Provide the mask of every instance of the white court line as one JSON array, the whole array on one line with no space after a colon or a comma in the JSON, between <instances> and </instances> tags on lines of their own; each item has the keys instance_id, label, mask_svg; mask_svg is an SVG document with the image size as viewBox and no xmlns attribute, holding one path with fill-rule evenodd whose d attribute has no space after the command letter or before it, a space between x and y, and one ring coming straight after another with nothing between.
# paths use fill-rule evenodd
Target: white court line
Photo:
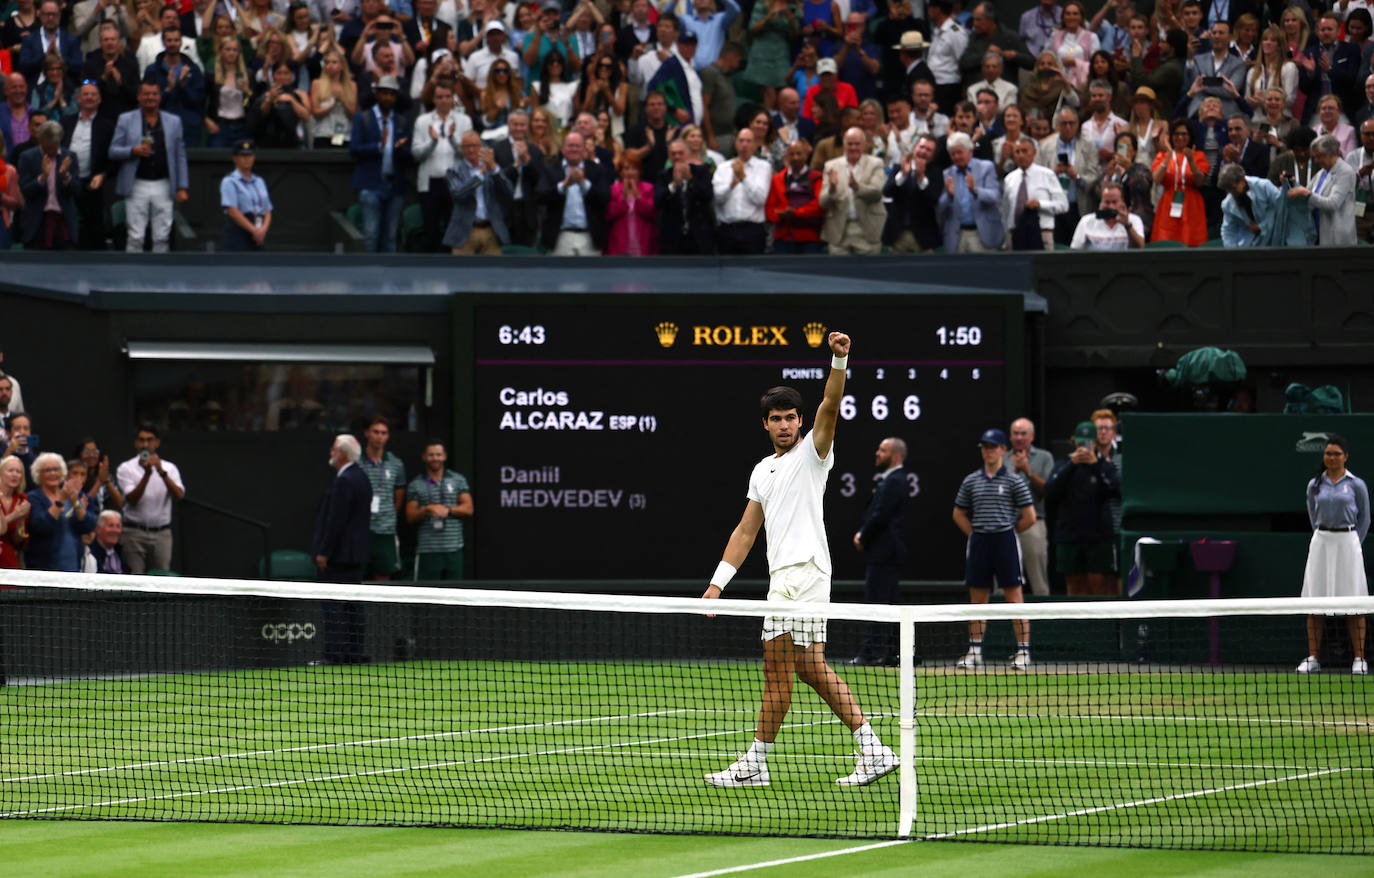
<instances>
[{"instance_id":1,"label":"white court line","mask_svg":"<svg viewBox=\"0 0 1374 878\"><path fill-rule=\"evenodd\" d=\"M916 762L964 762L977 763L1055 765L1095 767L1143 767L1260 770L1270 771L1279 770L1306 771L1320 770L1310 766L1296 765L1174 762L1150 761L983 757L954 755L950 756L918 756ZM770 759L819 761L852 760L853 754L781 754L774 751L769 754ZM689 758L695 757L732 758L738 754L730 752L678 751L658 751L651 755L658 757ZM1338 769L1349 772L1374 772L1374 766L1347 766Z\"/></svg>"},{"instance_id":2,"label":"white court line","mask_svg":"<svg viewBox=\"0 0 1374 878\"><path fill-rule=\"evenodd\" d=\"M368 739L282 748L247 751L170 760L154 761L52 773L0 778L0 782L17 782L182 764L186 764L281 754L422 740L456 737L601 722L610 722L682 713L689 709L673 709L660 711L553 721L392 737Z\"/></svg>"},{"instance_id":3,"label":"white court line","mask_svg":"<svg viewBox=\"0 0 1374 878\"><path fill-rule=\"evenodd\" d=\"M911 843L918 840L936 840L1055 820L1202 796L1343 772L1349 769L1338 768L1221 787L1049 815L925 836L920 839L899 839L820 853L734 866L711 871L675 876L675 878L706 878L840 856Z\"/></svg>"},{"instance_id":4,"label":"white court line","mask_svg":"<svg viewBox=\"0 0 1374 878\"><path fill-rule=\"evenodd\" d=\"M601 744L424 764L317 776L313 777L140 797L0 813L0 819L108 806L287 786L301 784L478 764L627 747L631 747L746 733L756 731L753 727L690 735ZM832 719L806 723L784 724L784 730L832 723L838 720Z\"/></svg>"},{"instance_id":5,"label":"white court line","mask_svg":"<svg viewBox=\"0 0 1374 878\"><path fill-rule=\"evenodd\" d=\"M922 840L937 840L1044 822L1192 798L1220 793L1281 783L1346 772L1347 768L1335 768L1297 774L1279 778L1273 778L1127 802L1041 816L924 836Z\"/></svg>"},{"instance_id":6,"label":"white court line","mask_svg":"<svg viewBox=\"0 0 1374 878\"><path fill-rule=\"evenodd\" d=\"M908 838L875 843L844 849L769 861L724 868L716 870L682 875L675 878L706 878L777 866L786 865L844 855L912 843Z\"/></svg>"}]
</instances>

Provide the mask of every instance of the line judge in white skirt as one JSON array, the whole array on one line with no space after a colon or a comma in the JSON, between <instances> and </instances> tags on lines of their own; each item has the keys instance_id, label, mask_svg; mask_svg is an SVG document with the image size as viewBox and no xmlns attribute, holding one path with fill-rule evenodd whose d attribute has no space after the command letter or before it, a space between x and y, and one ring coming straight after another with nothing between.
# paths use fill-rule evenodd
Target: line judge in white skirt
<instances>
[{"instance_id":1,"label":"line judge in white skirt","mask_svg":"<svg viewBox=\"0 0 1374 878\"><path fill-rule=\"evenodd\" d=\"M1342 436L1329 435L1323 454L1324 471L1310 482L1307 489L1307 507L1314 532L1309 549L1302 592L1302 597L1365 596L1369 594L1362 553L1362 544L1369 530L1371 520L1369 494L1366 483L1346 470L1348 443ZM1309 655L1297 668L1298 673L1320 672L1318 653L1325 623L1325 616L1311 615L1307 624ZM1363 616L1349 616L1348 623L1354 657L1351 672L1356 675L1367 675L1368 667L1365 657L1365 620Z\"/></svg>"}]
</instances>

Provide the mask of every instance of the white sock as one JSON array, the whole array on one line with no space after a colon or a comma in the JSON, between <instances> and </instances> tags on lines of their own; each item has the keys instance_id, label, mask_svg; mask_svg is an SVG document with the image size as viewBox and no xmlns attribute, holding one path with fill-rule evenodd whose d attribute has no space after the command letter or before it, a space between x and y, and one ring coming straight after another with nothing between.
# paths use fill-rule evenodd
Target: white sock
<instances>
[{"instance_id":1,"label":"white sock","mask_svg":"<svg viewBox=\"0 0 1374 878\"><path fill-rule=\"evenodd\" d=\"M745 756L746 759L753 762L761 763L765 762L768 752L773 747L772 743L765 742L755 738Z\"/></svg>"},{"instance_id":2,"label":"white sock","mask_svg":"<svg viewBox=\"0 0 1374 878\"><path fill-rule=\"evenodd\" d=\"M861 752L867 753L871 753L879 749L882 745L880 740L872 728L869 722L865 721L859 728L853 731L854 738L859 747Z\"/></svg>"}]
</instances>

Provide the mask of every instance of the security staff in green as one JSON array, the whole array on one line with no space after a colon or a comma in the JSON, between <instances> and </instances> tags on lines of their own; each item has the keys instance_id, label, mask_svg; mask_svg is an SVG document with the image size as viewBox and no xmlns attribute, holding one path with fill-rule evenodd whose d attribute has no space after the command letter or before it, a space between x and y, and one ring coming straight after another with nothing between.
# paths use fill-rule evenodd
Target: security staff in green
<instances>
[{"instance_id":1,"label":"security staff in green","mask_svg":"<svg viewBox=\"0 0 1374 878\"><path fill-rule=\"evenodd\" d=\"M463 475L444 468L447 458L444 443L434 438L426 443L423 453L424 473L411 481L406 490L406 519L417 526L415 581L457 580L463 578L463 519L472 519L474 507L467 480Z\"/></svg>"},{"instance_id":2,"label":"security staff in green","mask_svg":"<svg viewBox=\"0 0 1374 878\"><path fill-rule=\"evenodd\" d=\"M384 416L376 415L372 419L365 433L365 449L359 466L367 476L372 487L369 530L370 534L370 549L366 579L387 582L400 568L397 534L397 516L403 509L407 481L404 464L398 456L385 449L390 436L390 420Z\"/></svg>"}]
</instances>

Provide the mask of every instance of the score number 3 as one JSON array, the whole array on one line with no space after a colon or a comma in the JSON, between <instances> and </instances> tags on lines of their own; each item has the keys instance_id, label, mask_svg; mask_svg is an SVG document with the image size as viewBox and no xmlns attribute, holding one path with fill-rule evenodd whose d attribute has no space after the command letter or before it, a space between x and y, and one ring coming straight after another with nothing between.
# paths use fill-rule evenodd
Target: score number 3
<instances>
[{"instance_id":1,"label":"score number 3","mask_svg":"<svg viewBox=\"0 0 1374 878\"><path fill-rule=\"evenodd\" d=\"M873 419L880 421L888 419L890 412L888 395L880 394L873 397L870 405L870 409ZM913 421L918 419L921 415L921 408L919 396L915 395L907 395L902 403L902 412L905 419ZM844 395L841 400L840 407L840 416L847 421L853 420L858 414L857 401L854 395Z\"/></svg>"},{"instance_id":2,"label":"score number 3","mask_svg":"<svg viewBox=\"0 0 1374 878\"><path fill-rule=\"evenodd\" d=\"M848 498L854 497L857 493L857 481L854 473L841 473L841 485L840 492L841 496ZM908 484L908 496L914 498L918 496L920 492L919 474L908 472L906 477ZM873 483L875 484L883 478L883 473L873 475Z\"/></svg>"}]
</instances>

